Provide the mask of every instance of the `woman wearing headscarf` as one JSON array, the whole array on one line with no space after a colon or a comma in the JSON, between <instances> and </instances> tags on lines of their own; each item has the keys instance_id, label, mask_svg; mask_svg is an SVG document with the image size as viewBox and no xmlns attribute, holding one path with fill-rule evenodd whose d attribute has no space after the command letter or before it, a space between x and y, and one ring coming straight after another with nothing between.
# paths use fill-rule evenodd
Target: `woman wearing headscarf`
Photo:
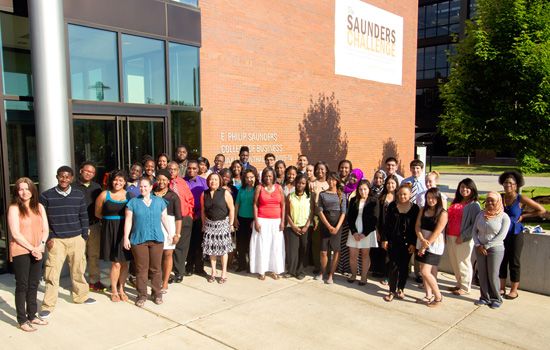
<instances>
[{"instance_id":1,"label":"woman wearing headscarf","mask_svg":"<svg viewBox=\"0 0 550 350\"><path fill-rule=\"evenodd\" d=\"M488 305L492 308L498 308L502 303L502 298L499 292L500 287L499 272L499 268L504 256L504 240L508 232L511 222L509 217L504 211L501 195L494 190L487 195L486 200L485 209L477 215L473 229L473 239L475 243L478 269L480 284L480 299L474 303L477 305Z\"/></svg>"},{"instance_id":2,"label":"woman wearing headscarf","mask_svg":"<svg viewBox=\"0 0 550 350\"><path fill-rule=\"evenodd\" d=\"M383 170L378 170L374 175L371 185L372 187L372 191L375 197L377 197L382 193L387 175L386 174Z\"/></svg>"},{"instance_id":3,"label":"woman wearing headscarf","mask_svg":"<svg viewBox=\"0 0 550 350\"><path fill-rule=\"evenodd\" d=\"M349 247L347 244L348 238L348 234L346 234L349 230L350 226L346 217L342 226L342 232L343 232L341 240L341 249L337 272L344 274L345 273L349 273L353 275L355 273L350 266L350 254ZM356 168L350 172L347 178L348 180L343 189L343 193L345 194L348 201L348 210L351 199L356 196L356 192L359 182L364 179L364 174L360 169ZM359 259L358 266L355 270L361 273L362 259Z\"/></svg>"}]
</instances>

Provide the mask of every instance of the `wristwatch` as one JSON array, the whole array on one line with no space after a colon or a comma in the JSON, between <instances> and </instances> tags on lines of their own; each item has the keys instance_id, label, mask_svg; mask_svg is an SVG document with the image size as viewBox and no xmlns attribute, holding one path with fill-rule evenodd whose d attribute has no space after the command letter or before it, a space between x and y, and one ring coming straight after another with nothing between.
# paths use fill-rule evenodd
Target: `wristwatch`
<instances>
[{"instance_id":1,"label":"wristwatch","mask_svg":"<svg viewBox=\"0 0 550 350\"><path fill-rule=\"evenodd\" d=\"M181 234L176 234L176 235L179 239L181 236Z\"/></svg>"}]
</instances>

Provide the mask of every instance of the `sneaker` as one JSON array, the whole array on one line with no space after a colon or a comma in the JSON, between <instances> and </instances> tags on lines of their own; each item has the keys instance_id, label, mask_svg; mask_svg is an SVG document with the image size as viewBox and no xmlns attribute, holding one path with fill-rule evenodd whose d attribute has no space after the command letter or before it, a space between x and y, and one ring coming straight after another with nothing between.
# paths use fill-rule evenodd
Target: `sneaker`
<instances>
[{"instance_id":1,"label":"sneaker","mask_svg":"<svg viewBox=\"0 0 550 350\"><path fill-rule=\"evenodd\" d=\"M84 303L84 304L88 305L92 305L97 303L97 301L96 300L92 298L89 298L85 300Z\"/></svg>"},{"instance_id":2,"label":"sneaker","mask_svg":"<svg viewBox=\"0 0 550 350\"><path fill-rule=\"evenodd\" d=\"M488 306L492 309L497 309L502 305L497 303L496 303L492 303Z\"/></svg>"},{"instance_id":3,"label":"sneaker","mask_svg":"<svg viewBox=\"0 0 550 350\"><path fill-rule=\"evenodd\" d=\"M48 318L50 316L51 312L46 310L44 310L39 312L39 317L43 319L46 318Z\"/></svg>"},{"instance_id":4,"label":"sneaker","mask_svg":"<svg viewBox=\"0 0 550 350\"><path fill-rule=\"evenodd\" d=\"M89 289L98 292L104 292L108 289L99 281L97 282L89 285Z\"/></svg>"},{"instance_id":5,"label":"sneaker","mask_svg":"<svg viewBox=\"0 0 550 350\"><path fill-rule=\"evenodd\" d=\"M478 300L473 303L477 306L484 306L490 304L487 301L483 300Z\"/></svg>"}]
</instances>

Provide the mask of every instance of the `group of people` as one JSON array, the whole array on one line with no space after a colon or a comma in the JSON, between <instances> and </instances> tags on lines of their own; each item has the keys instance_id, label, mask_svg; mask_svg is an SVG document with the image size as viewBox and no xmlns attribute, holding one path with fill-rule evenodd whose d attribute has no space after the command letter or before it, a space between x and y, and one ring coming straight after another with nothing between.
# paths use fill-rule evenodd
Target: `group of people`
<instances>
[{"instance_id":1,"label":"group of people","mask_svg":"<svg viewBox=\"0 0 550 350\"><path fill-rule=\"evenodd\" d=\"M186 146L178 146L173 161L165 152L155 159L149 156L131 166L129 174L119 169L109 172L104 190L94 181L95 163L88 161L83 163L76 181L71 167L63 166L57 170L58 185L39 195L36 186L27 178L20 178L15 185L8 217L11 235L10 250L16 277L16 308L19 327L25 331L35 331L55 308L62 264L68 258L75 303L94 304L95 300L88 297L88 290L106 291L99 274L99 258L110 262L110 297L113 302L129 300L125 291L127 280L136 287L136 306L142 307L148 298L147 284L151 280L151 301L161 305L171 283L181 283L184 277L194 274L204 276L209 283L226 284L229 270L237 263L236 272L247 271L261 279L306 278L306 266L313 265L314 279L333 284L336 271L348 275L348 283L366 284L369 268L390 288L385 300L403 299L413 254L416 273L427 295L416 301L435 308L444 300L437 283L437 267L447 246L457 284L450 289L457 295L470 294L472 276L471 255L475 244L481 288L478 304L497 308L502 302L502 295L509 299L517 298L523 231L522 218L544 214L544 208L518 191L523 184L521 173L507 171L499 178L505 193L488 193L485 209L481 209L475 184L470 178L462 180L447 211L447 197L436 188L439 175L435 170L424 175L424 164L418 159L410 163L411 177L404 179L397 173L398 161L392 157L385 160L385 168L375 172L371 181L348 160L341 161L334 172L324 160L311 164L306 155L300 155L296 165L287 165L270 153L265 155L265 168L260 172L249 163L249 149L243 145L238 158L226 169L224 154L215 155L213 168L205 157L189 160ZM46 286L44 299L38 316L36 298L45 246L49 249L44 275ZM505 295L508 266L511 274L511 290ZM209 257L211 273L204 271L204 255ZM218 277L218 256L222 271ZM88 283L84 277L87 261Z\"/></svg>"}]
</instances>

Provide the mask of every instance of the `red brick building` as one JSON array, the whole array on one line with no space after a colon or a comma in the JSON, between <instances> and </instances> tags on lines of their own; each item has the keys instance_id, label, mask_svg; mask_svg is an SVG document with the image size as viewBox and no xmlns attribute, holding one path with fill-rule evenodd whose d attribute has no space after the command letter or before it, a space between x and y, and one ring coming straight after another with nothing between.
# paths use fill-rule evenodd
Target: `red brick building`
<instances>
[{"instance_id":1,"label":"red brick building","mask_svg":"<svg viewBox=\"0 0 550 350\"><path fill-rule=\"evenodd\" d=\"M335 142L315 144L314 151L308 151L310 161L327 160L332 168L338 165L334 153L343 154L367 174L374 172L384 157L396 154L405 166L414 156L414 134L416 67L417 2L412 0L400 1L373 0L368 3L403 18L403 69L401 86L354 78L335 74L335 1L306 0L297 2L204 0L200 2L202 21L202 46L200 52L201 74L201 103L202 153L212 159L216 153L225 153L227 162L238 156L238 146L252 144L251 159L253 165L263 167L263 156L270 148L278 158L287 159L286 164L295 164L298 156L302 151L299 127L313 102L318 102L320 94L338 101L340 123L329 122L330 127L311 128L309 137L334 140L334 133L339 127L341 138L347 137L347 148L342 146L339 151L334 149ZM250 140L249 134L267 134L271 141Z\"/></svg>"}]
</instances>

